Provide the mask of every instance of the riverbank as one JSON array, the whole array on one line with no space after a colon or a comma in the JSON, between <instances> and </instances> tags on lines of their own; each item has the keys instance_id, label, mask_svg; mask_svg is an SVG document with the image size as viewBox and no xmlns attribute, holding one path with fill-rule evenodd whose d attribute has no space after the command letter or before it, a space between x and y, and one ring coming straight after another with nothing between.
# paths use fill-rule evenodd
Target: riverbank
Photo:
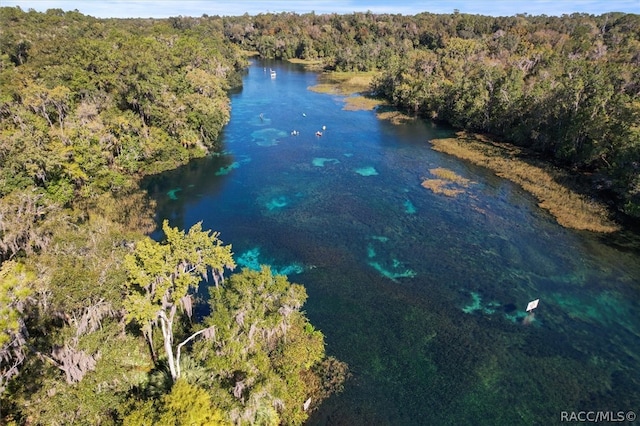
<instances>
[{"instance_id":1,"label":"riverbank","mask_svg":"<svg viewBox=\"0 0 640 426\"><path fill-rule=\"evenodd\" d=\"M352 111L359 110L372 110L382 105L387 105L384 100L371 96L370 90L372 81L378 73L372 72L327 72L320 74L318 79L319 83L307 89L318 93L333 94L344 96L345 105L343 109Z\"/></svg>"},{"instance_id":2,"label":"riverbank","mask_svg":"<svg viewBox=\"0 0 640 426\"><path fill-rule=\"evenodd\" d=\"M498 175L519 185L538 199L540 207L550 212L560 225L569 228L604 233L610 233L618 231L622 228L610 218L606 206L559 183L569 180L565 172L535 159L521 148L491 140L488 136L458 132L455 138L434 139L430 141L432 149L463 159L492 170Z\"/></svg>"},{"instance_id":3,"label":"riverbank","mask_svg":"<svg viewBox=\"0 0 640 426\"><path fill-rule=\"evenodd\" d=\"M568 187L565 183L570 180L566 172L556 168L545 162L534 160L534 156L523 149L512 145L495 141L484 135L458 132L456 138L435 139L430 141L434 150L458 157L489 169L498 175L517 184L538 199L540 207L550 212L563 227L602 233L611 233L621 230L619 224L612 220L606 206ZM415 118L407 115L389 106L384 100L371 97L370 88L376 73L346 72L326 72L320 75L318 84L307 88L311 91L346 96L344 110L370 110L377 109L378 118L400 124ZM425 180L424 187L433 186L435 181ZM442 190L439 186L435 190Z\"/></svg>"}]
</instances>

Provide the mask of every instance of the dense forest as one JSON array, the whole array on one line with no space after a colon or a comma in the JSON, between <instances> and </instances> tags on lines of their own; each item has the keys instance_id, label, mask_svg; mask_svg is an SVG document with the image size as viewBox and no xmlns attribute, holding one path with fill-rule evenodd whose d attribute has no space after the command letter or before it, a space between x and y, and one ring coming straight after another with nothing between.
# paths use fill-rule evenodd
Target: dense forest
<instances>
[{"instance_id":1,"label":"dense forest","mask_svg":"<svg viewBox=\"0 0 640 426\"><path fill-rule=\"evenodd\" d=\"M560 17L519 15L508 17L492 17L459 13L444 15L424 13L413 16L367 13L345 15L299 15L287 13L226 18L224 28L226 37L246 49L256 49L263 57L320 59L329 71L380 71L371 91L408 112L473 132L486 133L508 142L531 149L540 156L573 173L592 177L592 193L601 197L623 216L640 218L640 15L611 13L601 15L573 14Z\"/></svg>"},{"instance_id":2,"label":"dense forest","mask_svg":"<svg viewBox=\"0 0 640 426\"><path fill-rule=\"evenodd\" d=\"M239 84L246 61L239 48L224 38L221 20L206 20L186 28L175 20L99 20L73 12L50 10L44 14L12 8L0 8L0 338L0 424L202 424L300 424L323 399L340 387L347 373L345 364L325 355L324 336L311 325L301 310L306 297L305 288L265 268L260 271L243 270L225 278L235 266L231 248L198 224L186 232L164 224L164 241L156 242L145 235L154 229L153 204L138 187L140 177L175 167L199 156L214 155L219 149L218 135L231 114L227 90ZM211 281L208 301L195 297L198 286L203 279ZM193 312L203 303L209 314L197 319Z\"/></svg>"},{"instance_id":3,"label":"dense forest","mask_svg":"<svg viewBox=\"0 0 640 426\"><path fill-rule=\"evenodd\" d=\"M592 176L593 188L623 215L640 218L640 16L627 14L493 17L462 14L408 16L365 13L338 15L261 14L256 16L153 19L100 19L55 9L42 13L0 7L0 321L0 422L14 424L299 424L331 393L339 391L348 373L345 364L325 354L324 337L304 316L305 288L267 269L236 271L231 247L198 224L185 231L163 224L164 239L156 242L147 236L154 228L154 204L138 186L141 178L220 151L218 135L230 116L228 90L239 85L248 50L268 58L320 60L327 70L379 72L370 91L406 111L460 128L489 134L537 152L539 156L577 174ZM205 302L194 296L201 281L209 280L209 297ZM207 305L205 317L193 315L197 305Z\"/></svg>"}]
</instances>

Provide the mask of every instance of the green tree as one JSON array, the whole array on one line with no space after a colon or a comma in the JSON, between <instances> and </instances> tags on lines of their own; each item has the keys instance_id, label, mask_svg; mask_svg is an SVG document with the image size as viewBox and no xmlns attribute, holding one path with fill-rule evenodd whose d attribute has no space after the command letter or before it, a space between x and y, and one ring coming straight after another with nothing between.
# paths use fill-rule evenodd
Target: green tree
<instances>
[{"instance_id":1,"label":"green tree","mask_svg":"<svg viewBox=\"0 0 640 426\"><path fill-rule=\"evenodd\" d=\"M25 358L24 345L26 343L25 326L22 313L28 298L32 293L29 287L31 283L35 278L35 274L20 263L13 261L9 261L2 264L0 271L0 394L4 391L7 381L18 374L18 368Z\"/></svg>"},{"instance_id":2,"label":"green tree","mask_svg":"<svg viewBox=\"0 0 640 426\"><path fill-rule=\"evenodd\" d=\"M267 266L258 271L246 270L231 276L224 286L210 288L211 315L205 319L205 323L213 332L213 338L196 343L192 352L194 361L202 364L207 372L201 379L234 423L251 424L300 424L307 420L309 404L317 404L328 394L320 392L318 382L325 384L336 379L336 391L344 380L346 367L344 363L336 364L329 368L318 368L325 358L324 345L324 336L309 323L301 308L307 296L303 286L289 282L286 276L273 274Z\"/></svg>"},{"instance_id":3,"label":"green tree","mask_svg":"<svg viewBox=\"0 0 640 426\"><path fill-rule=\"evenodd\" d=\"M199 283L211 273L217 286L223 279L224 270L235 268L230 245L224 246L218 238L219 234L201 230L201 223L197 223L186 233L170 226L165 219L162 227L167 239L162 244L146 238L137 244L134 253L126 257L125 264L128 274L126 285L127 295L125 306L128 321L134 321L140 326L150 345L153 350L152 330L159 324L162 336L164 352L173 380L180 378L180 350L184 344L201 334L207 334L204 329L195 332L179 345L174 345L176 318L179 308L191 318L193 301L190 291L197 289Z\"/></svg>"},{"instance_id":4,"label":"green tree","mask_svg":"<svg viewBox=\"0 0 640 426\"><path fill-rule=\"evenodd\" d=\"M158 401L147 401L139 404L124 419L124 426L144 426L153 424L159 426L221 426L230 424L224 417L224 413L216 408L209 394L203 389L180 378L173 386L170 393L165 395Z\"/></svg>"}]
</instances>

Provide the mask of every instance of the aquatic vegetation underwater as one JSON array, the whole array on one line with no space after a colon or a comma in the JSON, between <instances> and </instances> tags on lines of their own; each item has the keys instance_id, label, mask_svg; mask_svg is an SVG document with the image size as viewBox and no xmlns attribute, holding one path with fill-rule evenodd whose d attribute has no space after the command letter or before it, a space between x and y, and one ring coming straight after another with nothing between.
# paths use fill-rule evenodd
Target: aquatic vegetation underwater
<instances>
[{"instance_id":1,"label":"aquatic vegetation underwater","mask_svg":"<svg viewBox=\"0 0 640 426\"><path fill-rule=\"evenodd\" d=\"M281 139L287 137L288 133L282 130L277 129L273 128L267 128L252 132L251 136L258 146L268 147L277 145Z\"/></svg>"},{"instance_id":2,"label":"aquatic vegetation underwater","mask_svg":"<svg viewBox=\"0 0 640 426\"><path fill-rule=\"evenodd\" d=\"M238 162L233 162L233 163L226 167L222 167L214 174L217 176L223 176L229 174L231 171L240 167L240 163Z\"/></svg>"},{"instance_id":3,"label":"aquatic vegetation underwater","mask_svg":"<svg viewBox=\"0 0 640 426\"><path fill-rule=\"evenodd\" d=\"M438 168L430 169L429 172L438 178L424 178L421 184L424 188L426 188L437 194L442 194L447 196L454 197L465 192L465 188L468 187L471 181L458 175L454 172L445 168Z\"/></svg>"},{"instance_id":4,"label":"aquatic vegetation underwater","mask_svg":"<svg viewBox=\"0 0 640 426\"><path fill-rule=\"evenodd\" d=\"M486 136L468 134L460 131L457 138L450 138L434 139L430 141L435 150L448 153L495 171L498 175L506 178L518 184L538 199L540 207L549 211L556 219L560 225L575 229L607 233L619 231L620 227L611 220L605 206L558 183L565 178L559 172L551 167L517 158L521 155L522 149L490 141Z\"/></svg>"},{"instance_id":5,"label":"aquatic vegetation underwater","mask_svg":"<svg viewBox=\"0 0 640 426\"><path fill-rule=\"evenodd\" d=\"M432 150L426 140L452 135L451 131L416 119L400 125L378 120L372 111L342 111L342 100L305 90L314 82L313 75L278 69L278 79L266 89L262 69L248 76L243 92L235 97L231 123L225 131L225 143L236 159L202 161L188 171L198 179L195 190L187 190L190 181L167 178L167 184L158 188L157 199L167 199L167 191L180 185L179 200L160 204L159 217L179 218L187 224L203 219L206 227L221 231L224 241L232 244L239 267L255 269L267 263L275 273L295 274L295 281L304 285L310 297L304 307L312 323L325 335L329 353L348 363L354 376L343 393L327 400L307 424L392 425L472 424L477 425L555 424L566 410L631 410L640 399L640 323L640 261L632 251L619 251L605 239L563 228L522 189L482 168ZM459 193L452 198L420 185L426 180L439 180L438 187ZM312 133L324 123L330 124L331 137L315 138ZM540 304L532 314L525 312L528 301L540 298ZM257 117L261 111L269 111L269 127L262 126ZM296 139L280 129L294 127L302 131ZM243 158L252 158L250 167L232 165Z\"/></svg>"}]
</instances>

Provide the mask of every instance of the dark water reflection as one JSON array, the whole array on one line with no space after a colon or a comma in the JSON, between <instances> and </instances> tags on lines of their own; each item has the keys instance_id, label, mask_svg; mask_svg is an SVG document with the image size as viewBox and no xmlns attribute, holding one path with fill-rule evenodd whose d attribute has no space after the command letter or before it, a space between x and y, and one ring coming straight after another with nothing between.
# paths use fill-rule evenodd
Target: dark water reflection
<instances>
[{"instance_id":1,"label":"dark water reflection","mask_svg":"<svg viewBox=\"0 0 640 426\"><path fill-rule=\"evenodd\" d=\"M559 424L562 411L599 410L620 411L640 410L640 306L640 264L638 255L603 243L601 237L563 229L517 187L483 170L431 150L427 139L449 135L450 130L422 121L400 126L377 120L372 112L342 110L342 98L305 90L316 82L316 75L284 63L261 63L251 67L241 92L233 95L232 121L224 131L225 155L192 162L186 167L151 178L148 187L158 203L158 219L169 218L172 225L185 228L200 220L205 228L220 231L223 242L232 244L238 261L246 267L265 262L307 288L310 297L304 308L313 323L325 333L328 353L349 363L353 376L343 393L327 401L312 417L309 424L354 425L475 424ZM433 167L445 167L472 181L464 193L454 198L437 195L419 185ZM525 318L526 302L539 297L541 301L534 318ZM278 71L275 80L269 77L269 67ZM314 136L326 126L322 137Z\"/></svg>"}]
</instances>

